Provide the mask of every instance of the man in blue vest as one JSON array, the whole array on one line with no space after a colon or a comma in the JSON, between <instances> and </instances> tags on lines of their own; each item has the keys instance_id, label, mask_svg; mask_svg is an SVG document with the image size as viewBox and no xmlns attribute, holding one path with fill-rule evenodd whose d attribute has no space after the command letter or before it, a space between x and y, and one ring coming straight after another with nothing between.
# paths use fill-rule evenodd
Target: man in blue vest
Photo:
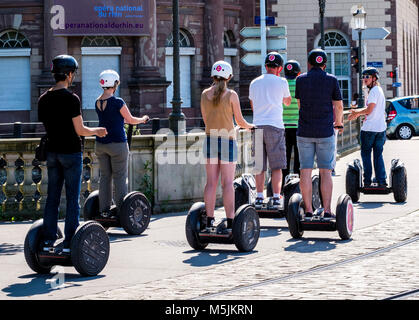
<instances>
[{"instance_id":1,"label":"man in blue vest","mask_svg":"<svg viewBox=\"0 0 419 320\"><path fill-rule=\"evenodd\" d=\"M334 154L336 146L334 129L338 129L341 134L343 131L343 105L341 93L337 78L334 76L325 72L327 57L326 52L321 49L314 49L309 53L308 60L310 70L306 73L299 76L296 81L296 90L295 94L299 107L299 117L297 135L297 143L299 152L300 164L300 186L305 206L305 216L310 218L313 214L312 205L312 186L311 175L314 164L314 159L316 156L321 179L321 191L324 210L324 218L332 218L331 207L331 202L333 187L332 174L334 158Z\"/></svg>"}]
</instances>

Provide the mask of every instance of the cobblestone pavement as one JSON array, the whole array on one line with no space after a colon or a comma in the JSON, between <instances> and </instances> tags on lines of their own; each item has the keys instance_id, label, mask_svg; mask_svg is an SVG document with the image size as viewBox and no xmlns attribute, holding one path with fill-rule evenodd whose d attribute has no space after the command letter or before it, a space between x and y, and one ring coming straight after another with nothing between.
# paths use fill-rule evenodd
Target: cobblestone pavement
<instances>
[{"instance_id":1,"label":"cobblestone pavement","mask_svg":"<svg viewBox=\"0 0 419 320\"><path fill-rule=\"evenodd\" d=\"M419 240L415 241L419 233L419 229L411 226L419 226L419 210L407 215L359 230L355 231L351 240L344 241L325 238L318 232L312 237L298 240L290 239L282 247L278 247L278 252L254 258L236 260L220 265L209 267L193 273L154 281L76 298L81 299L218 299L226 300L257 299L382 299L405 292L419 289ZM419 300L419 293L405 298L411 300ZM414 239L400 246L396 245L408 239ZM394 246L391 250L378 250Z\"/></svg>"}]
</instances>

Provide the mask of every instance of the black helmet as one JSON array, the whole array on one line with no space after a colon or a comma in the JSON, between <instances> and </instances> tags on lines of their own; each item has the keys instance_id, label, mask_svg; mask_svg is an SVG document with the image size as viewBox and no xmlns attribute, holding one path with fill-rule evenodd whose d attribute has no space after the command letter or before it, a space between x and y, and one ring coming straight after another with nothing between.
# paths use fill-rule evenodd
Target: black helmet
<instances>
[{"instance_id":1,"label":"black helmet","mask_svg":"<svg viewBox=\"0 0 419 320\"><path fill-rule=\"evenodd\" d=\"M363 69L362 75L368 75L373 76L375 75L378 80L379 78L379 73L378 69L377 69L373 67L369 67L364 70Z\"/></svg>"},{"instance_id":2,"label":"black helmet","mask_svg":"<svg viewBox=\"0 0 419 320\"><path fill-rule=\"evenodd\" d=\"M295 79L297 76L301 71L301 67L299 63L295 60L290 60L284 65L284 69L285 77L288 79Z\"/></svg>"},{"instance_id":3,"label":"black helmet","mask_svg":"<svg viewBox=\"0 0 419 320\"><path fill-rule=\"evenodd\" d=\"M308 57L308 61L312 66L316 66L321 67L327 63L327 55L325 51L319 48L315 49L314 49L309 53Z\"/></svg>"},{"instance_id":4,"label":"black helmet","mask_svg":"<svg viewBox=\"0 0 419 320\"><path fill-rule=\"evenodd\" d=\"M52 64L51 72L55 74L68 74L69 72L73 72L78 69L78 64L75 58L71 56L67 55L59 55L53 59Z\"/></svg>"},{"instance_id":5,"label":"black helmet","mask_svg":"<svg viewBox=\"0 0 419 320\"><path fill-rule=\"evenodd\" d=\"M283 66L284 61L282 57L279 53L275 52L269 52L265 59L265 65L267 65L269 67L276 68L274 67L279 67Z\"/></svg>"}]
</instances>

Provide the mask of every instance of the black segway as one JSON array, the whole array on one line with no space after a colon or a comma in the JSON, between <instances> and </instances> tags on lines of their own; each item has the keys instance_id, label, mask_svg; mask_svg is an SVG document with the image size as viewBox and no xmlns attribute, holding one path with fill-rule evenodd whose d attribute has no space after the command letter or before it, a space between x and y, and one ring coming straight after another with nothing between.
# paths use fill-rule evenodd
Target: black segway
<instances>
[{"instance_id":1,"label":"black segway","mask_svg":"<svg viewBox=\"0 0 419 320\"><path fill-rule=\"evenodd\" d=\"M261 209L256 209L257 212L260 218L280 218L287 217L288 204L292 195L300 192L299 177L297 174L290 174L285 178L285 182L282 188L283 204L278 208L274 208L272 204L273 200L272 199L273 195L271 179L269 181L267 185L267 192L266 192L268 199L263 205ZM245 174L234 180L235 198L235 208L237 208L244 204L249 204L254 205L257 194L256 189L256 184L254 176L250 174ZM319 185L319 178L317 174L312 177L313 203L313 207L318 208L320 207Z\"/></svg>"},{"instance_id":2,"label":"black segway","mask_svg":"<svg viewBox=\"0 0 419 320\"><path fill-rule=\"evenodd\" d=\"M146 196L142 193L138 191L129 192L124 198L120 209L115 205L111 206L109 214L105 216L99 213L99 191L95 189L88 197L85 202L83 211L84 221L94 220L100 223L104 228L115 227L122 227L129 235L138 235L142 234L149 224L152 212L151 205ZM133 125L129 125L127 136L129 147L131 144L133 129Z\"/></svg>"},{"instance_id":3,"label":"black segway","mask_svg":"<svg viewBox=\"0 0 419 320\"><path fill-rule=\"evenodd\" d=\"M346 194L342 194L338 199L336 209L335 216L331 217L324 217L324 208L320 207L314 210L312 217L306 217L305 215L304 204L301 193L296 193L290 199L288 207L288 225L291 236L296 239L301 238L305 230L316 231L337 231L342 240L347 240L351 238L353 232L354 214L353 204L350 196ZM321 202L320 180L319 178L319 190L320 200Z\"/></svg>"},{"instance_id":4,"label":"black segway","mask_svg":"<svg viewBox=\"0 0 419 320\"><path fill-rule=\"evenodd\" d=\"M37 273L44 274L48 274L54 266L58 265L63 266L74 266L79 273L84 276L95 276L101 272L106 265L109 257L110 247L109 237L104 229L99 223L92 221L85 222L78 227L71 241L70 253L62 253L63 243L58 243L50 252L45 252L42 247L43 242L43 218L34 222L26 236L24 244L24 253L25 259L30 268ZM58 228L57 236L58 240L63 238L62 231Z\"/></svg>"},{"instance_id":5,"label":"black segway","mask_svg":"<svg viewBox=\"0 0 419 320\"><path fill-rule=\"evenodd\" d=\"M405 202L407 198L407 171L403 162L398 159L393 159L391 162L391 168L390 173L389 186L379 186L375 181L369 186L363 186L363 168L359 159L355 159L353 162L348 164L346 175L346 193L352 198L353 202L358 202L360 197L360 193L367 194L388 194L392 193L396 202Z\"/></svg>"},{"instance_id":6,"label":"black segway","mask_svg":"<svg viewBox=\"0 0 419 320\"><path fill-rule=\"evenodd\" d=\"M225 218L216 226L209 229L205 227L207 219L205 208L205 203L201 202L196 202L190 209L187 216L185 229L187 241L192 248L196 250L202 250L206 248L209 243L231 244L235 244L238 250L242 252L248 252L254 249L258 241L260 233L260 227L258 215L253 207L249 205L243 205L236 211L233 223L232 233L226 232L227 224Z\"/></svg>"}]
</instances>

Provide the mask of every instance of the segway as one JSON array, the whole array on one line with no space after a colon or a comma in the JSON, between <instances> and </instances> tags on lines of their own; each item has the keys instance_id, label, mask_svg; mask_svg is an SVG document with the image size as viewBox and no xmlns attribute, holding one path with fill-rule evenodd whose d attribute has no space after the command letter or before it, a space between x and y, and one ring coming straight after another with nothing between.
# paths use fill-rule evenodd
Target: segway
<instances>
[{"instance_id":1,"label":"segway","mask_svg":"<svg viewBox=\"0 0 419 320\"><path fill-rule=\"evenodd\" d=\"M107 215L100 214L99 207L99 191L95 189L88 197L85 202L83 210L84 221L93 220L99 222L105 229L112 227L122 227L129 235L138 235L142 234L149 224L152 212L151 205L147 198L143 193L136 191L131 192L126 195L123 200L120 208L113 204L110 209ZM133 125L130 125L128 131L128 144L130 147L133 131Z\"/></svg>"},{"instance_id":2,"label":"segway","mask_svg":"<svg viewBox=\"0 0 419 320\"><path fill-rule=\"evenodd\" d=\"M110 247L109 237L104 229L99 223L92 221L85 222L78 227L71 241L70 253L62 253L63 243L58 243L50 252L45 252L41 246L44 242L43 235L43 218L34 222L26 236L24 244L24 253L25 259L30 268L37 273L42 274L48 274L54 266L58 265L63 266L74 266L79 273L84 276L95 276L101 272L106 265L109 257ZM57 240L64 238L61 231L58 227L57 236Z\"/></svg>"},{"instance_id":3,"label":"segway","mask_svg":"<svg viewBox=\"0 0 419 320\"><path fill-rule=\"evenodd\" d=\"M353 232L354 214L354 207L350 196L346 194L340 195L337 202L336 211L334 217L324 217L324 208L320 207L314 210L312 217L305 217L305 206L300 193L295 193L290 199L288 207L288 225L290 233L293 238L298 239L302 237L305 230L316 231L338 231L339 235L342 240L347 240L351 238ZM320 202L321 204L320 178L319 179L319 188Z\"/></svg>"},{"instance_id":4,"label":"segway","mask_svg":"<svg viewBox=\"0 0 419 320\"><path fill-rule=\"evenodd\" d=\"M272 199L273 195L271 179L269 181L267 185L267 195L268 199L264 203L261 209L256 209L257 212L260 218L280 218L287 217L288 204L291 197L294 193L300 193L299 181L300 181L298 174L290 174L285 177L285 182L282 188L283 202L279 208L276 208L272 206L273 201ZM245 174L234 180L235 200L235 208L237 208L244 204L249 204L254 205L257 194L256 189L256 184L254 176L250 174ZM318 208L320 207L319 185L319 178L317 174L312 177L313 203L313 207Z\"/></svg>"},{"instance_id":5,"label":"segway","mask_svg":"<svg viewBox=\"0 0 419 320\"><path fill-rule=\"evenodd\" d=\"M391 168L390 173L389 186L380 186L374 181L370 186L363 186L363 168L359 159L355 159L352 163L348 164L346 175L346 192L352 198L353 202L358 202L360 197L360 193L367 194L388 194L392 193L396 202L405 202L407 198L407 171L403 162L398 159L393 159L391 162Z\"/></svg>"},{"instance_id":6,"label":"segway","mask_svg":"<svg viewBox=\"0 0 419 320\"><path fill-rule=\"evenodd\" d=\"M259 239L260 231L259 217L254 208L250 205L243 205L236 211L233 223L232 232L226 232L227 226L226 219L223 219L218 225L208 229L206 225L207 218L205 208L205 203L201 202L196 202L190 209L187 216L185 229L187 241L192 248L196 250L204 250L209 243L230 244L235 244L236 248L241 252L248 252L254 249Z\"/></svg>"}]
</instances>

